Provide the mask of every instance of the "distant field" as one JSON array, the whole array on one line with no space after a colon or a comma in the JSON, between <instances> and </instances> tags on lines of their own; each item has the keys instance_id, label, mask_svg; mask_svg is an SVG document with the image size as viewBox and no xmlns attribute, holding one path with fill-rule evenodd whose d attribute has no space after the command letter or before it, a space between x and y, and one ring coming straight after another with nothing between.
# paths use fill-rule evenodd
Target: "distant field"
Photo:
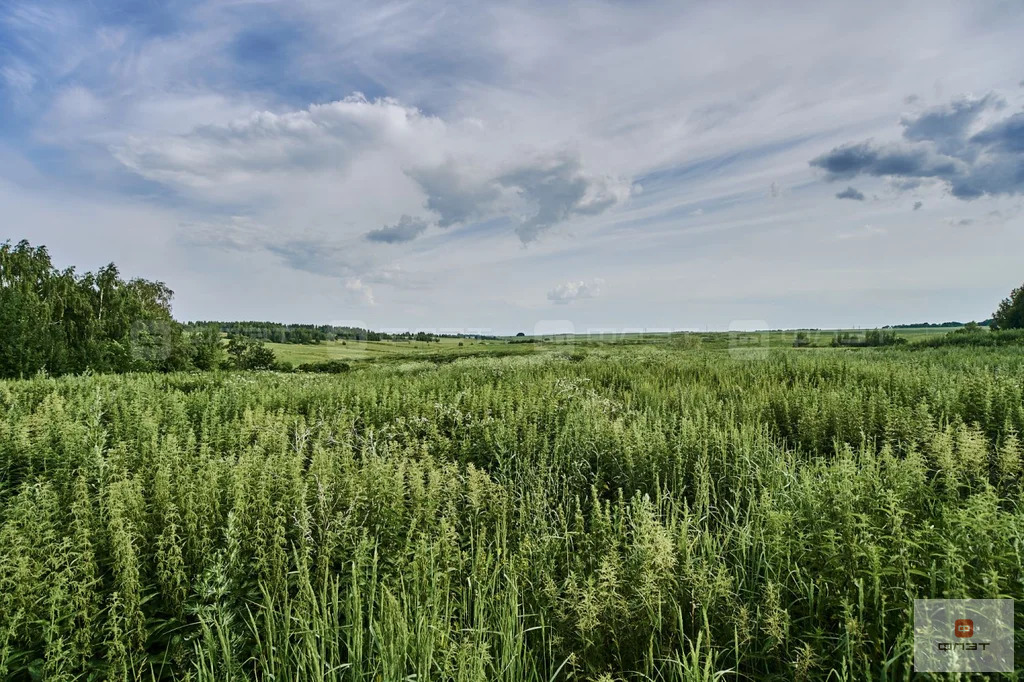
<instances>
[{"instance_id":1,"label":"distant field","mask_svg":"<svg viewBox=\"0 0 1024 682\"><path fill-rule=\"evenodd\" d=\"M741 344L757 342L773 347L789 347L793 345L797 335L801 331L806 333L811 343L811 347L829 347L834 335L841 333L849 333L861 335L865 334L866 329L845 329L809 330L790 330L759 332L731 332L714 334L716 338L711 343ZM944 335L951 332L954 328L917 327L904 329L886 330L896 332L897 336L906 338L910 343ZM709 335L697 333L697 336L705 337Z\"/></svg>"},{"instance_id":2,"label":"distant field","mask_svg":"<svg viewBox=\"0 0 1024 682\"><path fill-rule=\"evenodd\" d=\"M385 361L402 358L459 356L485 354L518 355L559 347L597 348L612 345L648 345L697 350L726 350L738 348L773 348L792 347L799 330L748 332L687 332L636 334L588 334L482 340L443 338L439 342L395 341L333 341L307 345L272 343L265 344L273 350L278 360L298 365L332 360L349 361ZM899 336L914 342L948 334L953 328L937 328L920 327L894 330ZM841 330L805 330L812 345L804 349L828 348L834 335L841 332L863 334L863 329Z\"/></svg>"},{"instance_id":3,"label":"distant field","mask_svg":"<svg viewBox=\"0 0 1024 682\"><path fill-rule=\"evenodd\" d=\"M481 341L466 339L453 339L443 338L439 342L395 341L332 341L306 345L273 343L265 344L273 350L278 360L290 362L295 365L333 360L349 361L382 359L437 354L473 354L498 349L506 350L509 346L505 341Z\"/></svg>"}]
</instances>

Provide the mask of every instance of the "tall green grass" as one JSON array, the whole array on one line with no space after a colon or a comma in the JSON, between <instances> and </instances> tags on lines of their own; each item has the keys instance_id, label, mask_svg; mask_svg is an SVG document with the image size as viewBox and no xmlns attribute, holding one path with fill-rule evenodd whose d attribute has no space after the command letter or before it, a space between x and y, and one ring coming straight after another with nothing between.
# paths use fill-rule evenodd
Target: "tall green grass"
<instances>
[{"instance_id":1,"label":"tall green grass","mask_svg":"<svg viewBox=\"0 0 1024 682\"><path fill-rule=\"evenodd\" d=\"M93 680L601 680L903 680L912 676L912 601L922 597L1023 598L1024 507L1021 503L1024 359L1018 352L956 349L838 353L777 352L757 358L631 347L590 352L363 367L340 376L249 374L99 376L0 383L0 679Z\"/></svg>"}]
</instances>

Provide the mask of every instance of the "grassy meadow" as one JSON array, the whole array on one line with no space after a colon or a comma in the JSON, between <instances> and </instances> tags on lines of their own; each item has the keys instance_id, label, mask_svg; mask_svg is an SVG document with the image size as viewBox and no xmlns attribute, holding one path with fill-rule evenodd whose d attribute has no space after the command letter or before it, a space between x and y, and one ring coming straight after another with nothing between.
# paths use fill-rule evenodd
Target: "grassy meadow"
<instances>
[{"instance_id":1,"label":"grassy meadow","mask_svg":"<svg viewBox=\"0 0 1024 682\"><path fill-rule=\"evenodd\" d=\"M1023 598L1024 506L1021 499L1024 357L1019 349L791 349L776 335L763 353L720 352L742 338L693 336L629 342L411 344L400 357L374 344L274 347L285 359L365 359L343 375L225 372L46 378L0 382L0 680L145 680L517 681L904 680L912 673L912 600L921 597Z\"/></svg>"},{"instance_id":2,"label":"grassy meadow","mask_svg":"<svg viewBox=\"0 0 1024 682\"><path fill-rule=\"evenodd\" d=\"M482 354L517 355L529 352L563 349L567 346L590 348L641 344L676 348L712 350L774 348L788 348L793 346L798 332L805 331L813 347L828 347L835 333L861 333L865 330L776 330L752 332L697 332L555 335L520 338L488 339L483 340L471 339L441 338L436 342L408 341L326 341L316 344L266 343L279 361L295 365L331 361L390 361L407 358L455 358ZM950 332L947 328L921 327L895 330L897 335L911 342L940 337Z\"/></svg>"},{"instance_id":3,"label":"grassy meadow","mask_svg":"<svg viewBox=\"0 0 1024 682\"><path fill-rule=\"evenodd\" d=\"M445 338L440 338L438 342L408 341L361 341L357 340L335 341L326 341L316 344L265 343L265 345L272 350L279 361L290 362L294 365L330 361L387 360L401 357L445 354L466 355L497 350L507 350L508 344L503 341Z\"/></svg>"}]
</instances>

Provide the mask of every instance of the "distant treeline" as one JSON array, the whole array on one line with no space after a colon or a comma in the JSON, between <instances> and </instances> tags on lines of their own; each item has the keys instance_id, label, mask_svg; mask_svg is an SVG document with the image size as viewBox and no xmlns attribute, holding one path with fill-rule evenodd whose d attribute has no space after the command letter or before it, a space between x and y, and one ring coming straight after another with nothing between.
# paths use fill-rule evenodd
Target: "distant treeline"
<instances>
[{"instance_id":1,"label":"distant treeline","mask_svg":"<svg viewBox=\"0 0 1024 682\"><path fill-rule=\"evenodd\" d=\"M210 369L218 366L223 352L216 329L198 326L187 329L172 319L170 305L173 293L164 283L137 278L125 281L114 264L110 264L96 271L79 274L73 268L55 269L46 247L34 247L24 240L12 245L9 241L0 243L0 378L31 376L41 371L54 375L85 372L169 371L193 369Z\"/></svg>"},{"instance_id":2,"label":"distant treeline","mask_svg":"<svg viewBox=\"0 0 1024 682\"><path fill-rule=\"evenodd\" d=\"M231 337L240 337L255 340L275 343L316 344L327 341L343 340L364 341L408 341L437 342L442 338L497 339L495 336L464 334L440 334L422 331L389 333L370 330L356 327L306 324L286 324L262 321L239 321L233 322L209 321L207 322L189 322L186 326L203 328L212 326Z\"/></svg>"},{"instance_id":3,"label":"distant treeline","mask_svg":"<svg viewBox=\"0 0 1024 682\"><path fill-rule=\"evenodd\" d=\"M955 332L941 336L915 342L911 345L916 348L930 348L954 346L959 347L996 347L1020 345L1024 345L1024 329L1007 329L988 332L979 331L969 332Z\"/></svg>"},{"instance_id":4,"label":"distant treeline","mask_svg":"<svg viewBox=\"0 0 1024 682\"><path fill-rule=\"evenodd\" d=\"M950 321L941 323L931 323L927 322L907 324L886 325L881 328L885 329L899 329L922 328L952 328L965 326L965 323L957 321ZM994 320L990 318L976 324L979 326L990 326Z\"/></svg>"}]
</instances>

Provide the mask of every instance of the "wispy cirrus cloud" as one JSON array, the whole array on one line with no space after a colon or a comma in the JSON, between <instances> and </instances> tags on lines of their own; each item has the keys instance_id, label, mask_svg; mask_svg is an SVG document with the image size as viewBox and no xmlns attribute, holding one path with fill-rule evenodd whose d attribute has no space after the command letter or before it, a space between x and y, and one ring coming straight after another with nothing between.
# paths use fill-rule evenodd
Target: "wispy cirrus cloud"
<instances>
[{"instance_id":1,"label":"wispy cirrus cloud","mask_svg":"<svg viewBox=\"0 0 1024 682\"><path fill-rule=\"evenodd\" d=\"M864 225L860 228L847 232L842 232L836 235L836 239L842 241L868 239L884 236L889 232L884 228L868 224Z\"/></svg>"},{"instance_id":2,"label":"wispy cirrus cloud","mask_svg":"<svg viewBox=\"0 0 1024 682\"><path fill-rule=\"evenodd\" d=\"M63 212L63 206L104 205L81 214L119 216L101 231L112 243L160 243L156 268L179 292L181 316L339 319L370 303L374 324L470 324L532 328L537 301L554 303L535 283L562 281L565 272L602 272L616 287L587 300L591 281L576 289L578 323L727 327L731 319L769 319L772 324L825 325L836 311L856 309L791 298L803 284L778 272L782 259L815 283L815 296L871 297L870 287L889 287L862 312L887 323L924 299L899 292L956 286L964 308L1005 289L1019 240L1007 224L1017 198L1019 65L1010 60L1024 25L1024 7L870 2L758 6L759 22L748 21L753 5L645 3L538 4L320 1L128 3L127 1L10 0L0 4L0 189L18 235L78 245L81 218ZM145 275L152 263L136 251L117 252L123 266ZM886 232L882 255L863 237L865 221ZM872 201L835 201L848 185ZM550 289L558 301L574 295L569 282ZM946 214L973 221L969 230L942 222ZM948 212L949 197L977 197ZM942 310L938 317L978 316ZM840 250L835 235L853 235Z\"/></svg>"}]
</instances>

